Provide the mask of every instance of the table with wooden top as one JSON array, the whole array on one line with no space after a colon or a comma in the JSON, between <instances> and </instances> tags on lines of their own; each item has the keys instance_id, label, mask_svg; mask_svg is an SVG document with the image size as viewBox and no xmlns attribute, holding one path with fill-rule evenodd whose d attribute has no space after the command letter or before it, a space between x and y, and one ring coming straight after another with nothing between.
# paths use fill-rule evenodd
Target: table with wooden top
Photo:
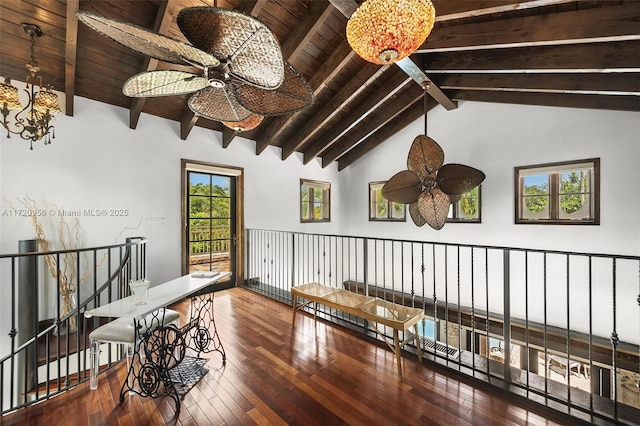
<instances>
[{"instance_id":1,"label":"table with wooden top","mask_svg":"<svg viewBox=\"0 0 640 426\"><path fill-rule=\"evenodd\" d=\"M402 381L402 373L401 350L408 342L415 341L419 361L422 362L422 352L418 330L418 324L425 317L422 309L409 307L378 298L355 293L348 290L328 286L314 282L291 287L293 298L293 316L292 327L295 327L296 312L310 303L314 303L314 321L316 317L317 303L360 317L372 323L373 328L396 356L399 379ZM375 324L380 324L393 328L393 343L389 342L386 336L379 330ZM399 335L400 330L404 335L409 334L400 342ZM305 303L298 304L298 298L307 299ZM413 326L415 332L407 332Z\"/></svg>"}]
</instances>

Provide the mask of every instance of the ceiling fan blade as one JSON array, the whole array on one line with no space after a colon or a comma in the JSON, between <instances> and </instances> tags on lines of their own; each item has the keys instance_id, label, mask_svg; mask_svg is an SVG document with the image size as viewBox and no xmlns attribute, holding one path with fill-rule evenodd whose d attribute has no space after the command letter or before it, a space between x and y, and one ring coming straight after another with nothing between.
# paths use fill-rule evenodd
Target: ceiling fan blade
<instances>
[{"instance_id":1,"label":"ceiling fan blade","mask_svg":"<svg viewBox=\"0 0 640 426\"><path fill-rule=\"evenodd\" d=\"M482 171L466 165L451 163L453 164L446 164L438 171L436 179L437 184L444 193L454 195L461 195L480 185L484 180L486 176Z\"/></svg>"},{"instance_id":2,"label":"ceiling fan blade","mask_svg":"<svg viewBox=\"0 0 640 426\"><path fill-rule=\"evenodd\" d=\"M407 168L417 174L422 181L430 174L438 170L442 167L444 160L444 151L433 139L425 135L418 135L414 140L409 151L407 159Z\"/></svg>"},{"instance_id":3,"label":"ceiling fan blade","mask_svg":"<svg viewBox=\"0 0 640 426\"><path fill-rule=\"evenodd\" d=\"M181 10L178 15L177 22L180 29L187 39L195 46L214 55L227 65L229 74L242 81L266 89L274 89L281 85L284 79L284 62L279 42L267 26L256 19L241 12L231 9L212 7L190 7Z\"/></svg>"},{"instance_id":4,"label":"ceiling fan blade","mask_svg":"<svg viewBox=\"0 0 640 426\"><path fill-rule=\"evenodd\" d=\"M194 65L202 68L219 66L220 62L215 56L182 42L154 32L138 26L84 11L78 11L77 16L80 21L99 33L141 54L160 60L172 63Z\"/></svg>"},{"instance_id":5,"label":"ceiling fan blade","mask_svg":"<svg viewBox=\"0 0 640 426\"><path fill-rule=\"evenodd\" d=\"M163 71L154 71L144 72L133 76L126 81L123 86L123 92L126 96L133 97L151 97L158 96L179 95L196 92L208 86L208 81L204 78L191 73L176 71L167 70Z\"/></svg>"},{"instance_id":6,"label":"ceiling fan blade","mask_svg":"<svg viewBox=\"0 0 640 426\"><path fill-rule=\"evenodd\" d=\"M225 87L207 87L189 97L188 105L190 109L198 115L214 121L239 122L249 117L253 113L239 105Z\"/></svg>"},{"instance_id":7,"label":"ceiling fan blade","mask_svg":"<svg viewBox=\"0 0 640 426\"><path fill-rule=\"evenodd\" d=\"M424 226L427 222L426 221L422 216L419 210L419 205L417 201L412 203L409 206L409 212L411 217L413 221L416 226L420 227Z\"/></svg>"},{"instance_id":8,"label":"ceiling fan blade","mask_svg":"<svg viewBox=\"0 0 640 426\"><path fill-rule=\"evenodd\" d=\"M310 106L314 100L314 95L312 89L302 75L289 64L285 64L284 82L277 88L273 90L266 90L253 86L244 84L240 84L234 81L231 82L232 90L238 101L241 104L247 109L261 115L268 116L290 113L302 110Z\"/></svg>"},{"instance_id":9,"label":"ceiling fan blade","mask_svg":"<svg viewBox=\"0 0 640 426\"><path fill-rule=\"evenodd\" d=\"M413 172L409 170L404 170L399 172L386 182L381 191L383 197L390 201L408 204L416 201L422 192L422 183L418 176Z\"/></svg>"},{"instance_id":10,"label":"ceiling fan blade","mask_svg":"<svg viewBox=\"0 0 640 426\"><path fill-rule=\"evenodd\" d=\"M431 190L423 192L418 199L417 203L420 214L425 221L433 228L437 230L441 229L444 225L449 211L450 201L449 196L437 188L432 188Z\"/></svg>"}]
</instances>

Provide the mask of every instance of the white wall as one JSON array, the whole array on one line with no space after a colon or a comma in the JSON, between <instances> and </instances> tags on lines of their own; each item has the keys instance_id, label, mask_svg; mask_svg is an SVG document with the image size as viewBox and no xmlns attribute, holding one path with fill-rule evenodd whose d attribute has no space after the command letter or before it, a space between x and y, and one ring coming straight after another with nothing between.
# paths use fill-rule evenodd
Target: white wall
<instances>
[{"instance_id":1,"label":"white wall","mask_svg":"<svg viewBox=\"0 0 640 426\"><path fill-rule=\"evenodd\" d=\"M406 155L415 136L424 133L423 119L418 120L347 169L348 181L346 191L350 196L348 227L350 234L390 237L404 239L506 246L584 252L640 255L640 223L637 219L640 202L640 113L462 102L456 110L448 111L441 107L434 108L428 116L428 134L441 145L445 153L445 163L462 163L482 170L487 176L482 186L482 224L447 223L439 232L427 226L418 229L408 217L407 223L368 222L368 182L388 179L397 172L406 168ZM601 158L601 224L597 226L514 225L513 167L596 157Z\"/></svg>"},{"instance_id":2,"label":"white wall","mask_svg":"<svg viewBox=\"0 0 640 426\"><path fill-rule=\"evenodd\" d=\"M125 236L144 236L149 238L149 278L154 282L162 282L181 274L180 261L180 162L182 158L244 168L245 178L245 226L251 228L262 228L338 234L341 219L339 210L332 211L332 222L320 224L301 224L299 220L299 178L307 178L332 182L333 199L340 199L342 190L336 165L323 170L316 161L304 167L300 155L295 155L283 162L280 158L280 149L270 147L259 156L255 156L255 143L241 138L235 139L226 150L221 147L220 133L195 127L185 142L179 138L179 123L143 114L135 131L128 128L128 110L76 97L75 117L58 117L55 122L56 138L49 147L38 143L31 152L27 143L15 137L0 142L0 211L7 213L14 207L22 207L17 199L28 195L49 213L42 220L48 237L54 240L60 209L71 210L128 210L127 216L79 216L84 246L92 246L123 242ZM36 237L30 218L0 214L0 253L16 253L18 240ZM165 226L148 226L151 219L164 219Z\"/></svg>"}]
</instances>

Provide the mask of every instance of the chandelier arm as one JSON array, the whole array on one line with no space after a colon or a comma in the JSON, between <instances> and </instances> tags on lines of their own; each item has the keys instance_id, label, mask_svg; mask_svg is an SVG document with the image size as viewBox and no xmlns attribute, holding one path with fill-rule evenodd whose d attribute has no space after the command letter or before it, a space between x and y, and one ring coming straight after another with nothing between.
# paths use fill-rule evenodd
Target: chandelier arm
<instances>
[{"instance_id":1,"label":"chandelier arm","mask_svg":"<svg viewBox=\"0 0 640 426\"><path fill-rule=\"evenodd\" d=\"M30 141L30 149L33 150L33 143L43 139L46 146L55 138L54 127L51 123L54 114L61 113L58 103L58 96L51 90L50 86L45 87L42 76L38 75L39 69L38 64L35 59L35 46L36 38L43 35L39 27L33 24L23 23L22 27L31 40L30 53L30 61L25 65L30 74L26 76L24 90L28 99L26 106L22 107L17 95L19 90L10 84L10 80L6 79L2 86L3 102L0 112L2 116L2 125L7 132L7 139L11 134L18 135L21 139ZM21 108L15 115L12 121L9 120L10 109L16 111ZM36 84L40 90L36 91Z\"/></svg>"}]
</instances>

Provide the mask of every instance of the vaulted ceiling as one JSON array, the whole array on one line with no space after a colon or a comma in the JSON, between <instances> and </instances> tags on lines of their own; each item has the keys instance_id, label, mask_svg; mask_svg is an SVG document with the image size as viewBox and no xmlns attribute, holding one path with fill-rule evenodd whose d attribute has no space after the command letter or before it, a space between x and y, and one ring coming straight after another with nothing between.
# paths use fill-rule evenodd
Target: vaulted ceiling
<instances>
[{"instance_id":1,"label":"vaulted ceiling","mask_svg":"<svg viewBox=\"0 0 640 426\"><path fill-rule=\"evenodd\" d=\"M419 50L401 63L382 66L366 62L353 52L346 41L345 29L348 18L358 4L353 0L218 0L217 7L234 8L259 19L269 27L281 44L283 55L308 81L316 98L314 104L304 111L265 119L257 128L239 135L255 141L257 155L270 145L280 147L283 160L299 151L305 164L319 157L323 168L336 161L341 171L424 114L424 82L428 82L428 108L456 109L463 101L491 102L629 111L640 111L640 0L433 0L437 17L434 29ZM131 0L2 0L0 7L0 76L25 81L30 41L19 23L27 22L39 25L45 35L36 41L35 55L46 83L65 93L66 115L73 116L76 95L129 109L132 129L149 114L179 122L179 137L186 140L195 125L222 133L222 145L227 148L239 134L219 123L195 115L187 105L188 95L152 98L128 98L122 94L123 83L131 76L145 70L186 69L182 67L150 59L105 38L76 20L76 10L85 10L141 26L186 42L175 21L179 10L189 6L214 6L212 0Z\"/></svg>"}]
</instances>

